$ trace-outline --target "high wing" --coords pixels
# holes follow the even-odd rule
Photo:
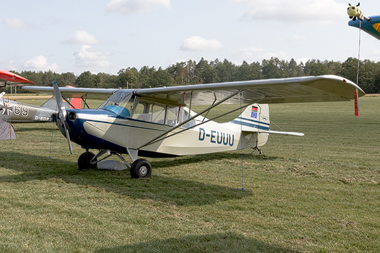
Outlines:
[[[359,97],[365,95],[364,91],[354,83],[341,77],[332,75],[325,75],[323,76],[315,76],[260,80],[229,82],[181,86],[154,88],[135,90],[134,93],[138,96],[148,100],[160,102],[166,101],[166,104],[177,104],[190,105],[209,104],[216,101],[226,100],[222,103],[232,104],[247,103],[245,104],[259,103],[263,104],[278,103],[312,102],[335,101],[342,101],[353,100],[355,91],[357,88]]]
[[[380,40],[380,16],[371,16],[373,17],[369,17],[369,21],[365,20],[361,21],[358,19],[354,21],[352,20],[348,22],[349,26],[360,28],[364,31],[376,38]]]
[[[0,87],[3,87],[10,84],[22,84],[24,83],[35,84],[35,83],[29,80],[11,72],[3,70],[0,70]]]
[[[350,80],[338,76],[330,75],[325,75],[321,76],[315,76],[299,77],[276,79],[268,79],[218,83],[191,85],[130,90],[136,95],[147,100],[159,102],[165,104],[180,105],[199,105],[210,104],[217,101],[226,100],[222,102],[226,104],[253,103],[261,103],[265,104],[276,103],[312,102],[335,101],[345,101],[354,99],[354,93],[357,88],[359,97],[365,95],[364,91],[358,86]],[[119,89],[85,88],[75,88],[59,87],[63,97],[69,98],[76,97],[85,97],[88,99],[106,99]],[[31,91],[50,94],[54,93],[53,87],[35,86],[23,86],[24,89]]]
[[[94,88],[85,88],[65,87],[60,87],[59,90],[60,90],[63,97],[68,98],[74,98],[95,99],[99,99],[104,100],[111,96],[115,91],[119,90],[120,89],[116,89]],[[53,95],[54,91],[53,87],[41,86],[23,86],[23,89],[30,91],[41,93],[49,94]]]

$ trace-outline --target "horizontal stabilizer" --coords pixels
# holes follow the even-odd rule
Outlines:
[[[304,136],[304,133],[294,132],[280,131],[276,131],[268,130],[266,131],[258,131],[261,133],[277,134],[287,135],[298,136]]]
[[[287,135],[298,136],[304,136],[304,133],[295,132],[279,131],[266,130],[256,129],[252,128],[251,130],[243,130],[242,132],[248,133],[252,132],[256,133],[260,133],[277,134]]]

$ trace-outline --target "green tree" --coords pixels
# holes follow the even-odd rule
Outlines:
[[[358,63],[358,59],[350,57],[346,61],[342,63],[341,76],[346,78],[356,83],[357,75]]]
[[[196,66],[196,72],[195,70],[196,76],[196,82],[199,83],[212,83],[217,82],[217,74],[214,68],[209,64],[207,60],[204,60],[204,58],[201,58],[201,59]]]
[[[303,66],[298,65],[296,61],[292,58],[288,64],[288,70],[286,78],[287,77],[292,77],[303,76],[304,74],[303,70]]]
[[[118,75],[119,80],[118,82],[120,87],[125,88],[131,88],[132,86],[132,85],[136,84],[137,78],[135,75],[134,71],[129,68],[125,69],[124,67],[123,69],[119,70]]]
[[[215,68],[218,78],[218,82],[223,82],[234,81],[234,77],[236,76],[237,69],[235,65],[231,62],[226,59],[224,59],[223,63],[219,62],[217,62]]]
[[[172,76],[173,81],[173,85],[177,85],[184,84],[185,82],[185,70],[186,62],[177,62],[174,66],[174,64],[168,67],[167,69],[168,73]]]
[[[314,76],[325,75],[329,73],[329,70],[327,62],[328,61],[322,62],[319,60],[312,59],[314,60],[310,60],[305,63],[304,70],[305,75],[310,76]]]
[[[152,78],[149,79],[148,82],[149,87],[158,87],[171,86],[172,82],[172,78],[170,74],[165,70],[164,70],[160,67],[157,71],[153,73]]]
[[[340,62],[329,61],[327,64],[328,68],[329,69],[328,74],[339,75],[341,73],[342,69],[342,63]]]
[[[137,81],[137,87],[146,88],[150,86],[149,84],[149,80],[153,77],[153,75],[156,71],[154,67],[150,68],[148,66],[144,66],[140,69]]]
[[[378,84],[378,79],[380,75],[380,63],[377,63],[369,60],[365,60],[359,64],[363,65],[361,66],[359,72],[359,86],[364,90],[369,93],[378,93],[380,90],[380,88]]]
[[[43,73],[42,76],[41,81],[41,85],[46,86],[52,86],[53,82],[53,79],[56,79],[56,74],[49,70],[49,71]],[[58,85],[60,85],[59,83]]]
[[[104,88],[118,88],[118,80],[119,80],[118,76],[114,75],[112,75],[105,73],[99,73],[97,74],[102,76],[102,83],[101,87]]]
[[[94,81],[94,87],[97,88],[102,88],[104,84],[103,77],[102,73],[99,72],[96,76],[93,77]]]
[[[92,75],[90,71],[86,71],[86,72],[81,73],[77,78],[75,82],[75,86],[80,87],[82,87],[91,88],[95,86],[94,83],[94,76],[96,75]]]
[[[76,77],[73,73],[69,72],[65,73],[63,73],[57,76],[56,79],[58,85],[61,86],[74,86],[75,84]]]
[[[43,73],[41,71],[37,73],[38,72],[30,71],[24,71],[20,73],[20,77],[21,76],[31,81],[36,82],[34,83],[38,86],[41,86],[42,84],[42,77]]]
[[[263,60],[262,63],[262,74],[264,79],[276,78],[280,78],[282,75],[281,76],[280,66],[280,62],[278,58],[273,57],[269,60]]]

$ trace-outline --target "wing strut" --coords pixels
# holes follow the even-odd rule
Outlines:
[[[215,92],[214,93],[214,100],[212,104],[213,106],[217,100],[217,98]],[[203,119],[203,122],[205,120],[207,116],[210,111],[209,109]]]
[[[192,117],[178,125],[169,130],[153,139],[145,144],[140,146],[138,149],[140,149],[146,146],[150,145],[168,138],[183,132],[189,129],[199,126],[208,122],[224,116],[231,113],[239,110],[247,105],[242,106],[238,108],[212,118],[195,125],[172,134],[168,136],[164,136],[172,132],[180,127],[185,124],[204,113],[209,111],[213,108],[217,106],[236,95],[241,91],[237,91],[231,95],[212,105],[206,109]]]
[[[190,127],[182,130],[178,132],[172,134],[168,136],[161,138],[158,140],[153,141],[151,144],[153,144],[160,141],[178,134],[188,130],[192,128],[196,127],[217,119],[224,116],[242,109],[243,108],[247,107],[250,104],[245,104],[245,105],[230,111],[223,114],[217,116],[211,119],[207,119],[206,121],[203,121],[200,123]]]

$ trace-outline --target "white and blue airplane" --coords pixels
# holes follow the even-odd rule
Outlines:
[[[249,148],[258,149],[267,142],[269,133],[302,136],[302,133],[275,131],[270,130],[269,109],[268,104],[279,103],[342,101],[354,100],[355,91],[360,97],[365,94],[362,89],[349,80],[336,76],[328,75],[324,76],[258,80],[192,85],[142,89],[121,89],[59,88],[54,80],[53,87],[47,87],[25,86],[27,90],[45,93],[55,93],[58,109],[57,124],[61,131],[67,138],[71,153],[71,141],[79,144],[85,151],[78,159],[78,169],[85,169],[96,168],[98,164],[112,155],[117,155],[125,163],[124,167],[130,167],[131,178],[146,178],[151,176],[152,168],[148,161],[138,157],[166,157],[203,154]],[[66,109],[63,105],[62,97],[102,98],[109,97],[98,109]],[[236,108],[211,119],[206,118],[209,111],[222,103],[227,104],[237,104]],[[244,111],[236,119],[225,123],[216,123],[215,119],[240,110]],[[197,113],[191,110],[194,105],[210,105],[201,112]],[[121,154],[128,154],[133,164],[127,163]],[[97,150],[96,154],[89,151],[93,149]]]

